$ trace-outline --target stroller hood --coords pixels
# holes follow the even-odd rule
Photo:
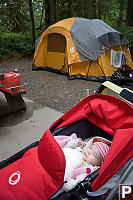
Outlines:
[[[95,94],[88,97],[83,100],[69,111],[62,117],[53,124],[50,128],[51,128],[57,124],[62,121],[56,129],[73,123],[84,118],[90,121],[97,126],[104,130],[108,136],[108,134],[113,136],[113,140],[108,154],[104,161],[104,162],[101,168],[100,173],[96,180],[94,182],[91,187],[92,191],[96,191],[103,185],[133,156],[133,147],[132,149],[133,143],[133,108],[123,101],[114,97],[107,95]],[[42,155],[45,137],[46,132],[41,140],[39,145],[38,152],[39,158],[42,165],[45,166],[45,162]]]

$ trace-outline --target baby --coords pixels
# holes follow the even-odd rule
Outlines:
[[[79,182],[83,180],[86,176],[99,168],[102,164],[109,150],[109,146],[105,143],[100,141],[101,142],[96,142],[92,141],[92,143],[89,142],[85,144],[80,138],[77,138],[76,134],[72,134],[70,137],[66,136],[55,136],[56,141],[60,144],[64,153],[66,161],[66,167],[64,181],[65,183],[63,187],[64,190],[67,191],[71,189]]]

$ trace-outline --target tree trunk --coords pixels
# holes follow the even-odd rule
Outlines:
[[[68,17],[71,17],[71,11],[72,1],[70,0],[68,0]]]
[[[56,21],[56,0],[48,0],[48,24],[49,26],[55,23]]]
[[[105,3],[104,6],[104,22],[106,19],[107,7]]]
[[[42,24],[44,12],[45,4],[45,0],[43,0],[42,10],[41,14],[40,23],[40,28],[39,26],[40,30],[42,28]]]
[[[98,0],[98,19],[101,19],[102,9],[102,1],[100,0]]]
[[[89,19],[93,19],[93,0],[89,0],[88,3],[88,14],[87,18]]]
[[[4,4],[4,0],[1,1],[2,7]]]
[[[124,3],[124,1],[123,0],[119,0],[120,6],[119,10],[120,9],[118,20],[117,23],[118,28],[121,24],[123,19]]]
[[[49,24],[48,23],[48,0],[45,0],[45,29],[48,28]]]
[[[133,26],[133,4],[132,0],[128,0],[127,11],[127,15],[126,22],[128,26]]]
[[[93,19],[96,19],[97,18],[96,7],[97,9],[96,0],[93,0]]]
[[[32,31],[33,43],[34,48],[35,46],[36,36],[35,29],[34,16],[32,2],[32,0],[28,0],[29,2],[30,18],[31,18]]]

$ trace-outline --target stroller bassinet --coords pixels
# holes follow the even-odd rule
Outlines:
[[[77,136],[82,138],[83,140],[89,137],[100,136],[112,141],[112,143],[108,154],[100,170],[96,171],[92,176],[86,178],[82,183],[85,189],[92,191],[96,191],[101,187],[126,163],[133,157],[133,108],[123,101],[112,96],[101,94],[94,94],[87,97],[56,121],[51,126],[44,134],[40,141],[41,142],[36,142],[30,146],[6,160],[0,163],[0,200],[13,200],[17,199],[22,200],[47,200],[61,188],[64,180],[65,166],[65,158],[62,150],[52,135],[70,135],[75,132]],[[78,194],[73,190],[71,194],[77,195],[77,196],[68,197],[66,199],[78,199]],[[64,199],[66,197],[57,198],[58,199]],[[96,180],[92,180],[95,176]]]

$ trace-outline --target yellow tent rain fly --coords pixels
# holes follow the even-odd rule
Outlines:
[[[36,48],[33,61],[33,65],[32,69],[44,68],[44,69],[57,71],[63,74],[67,74],[70,79],[77,78],[83,78],[89,80],[98,80],[96,81],[110,80],[113,72],[118,69],[121,65],[123,55],[125,56],[126,64],[133,70],[133,65],[132,60],[128,46],[128,41],[125,36],[108,25],[101,20],[97,19],[93,19],[91,20],[83,18],[69,18],[60,21],[51,26],[45,30],[37,41]]]

